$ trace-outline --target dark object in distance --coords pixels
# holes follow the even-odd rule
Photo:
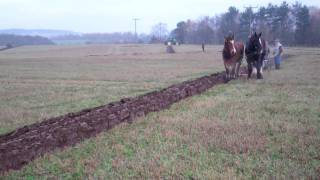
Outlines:
[[[169,53],[175,53],[175,51],[171,45],[168,45],[166,48],[166,52]]]

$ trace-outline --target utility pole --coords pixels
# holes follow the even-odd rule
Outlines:
[[[141,19],[138,18],[134,18],[133,21],[134,19],[135,29],[135,38],[136,44],[138,42],[137,37],[137,21]]]
[[[249,22],[250,20],[249,31],[249,36],[253,35],[252,34],[253,22],[253,18],[251,13],[249,18],[250,18]],[[254,6],[244,6],[244,8],[249,9],[253,10],[252,11],[252,13],[254,13],[253,9],[258,8],[257,6],[253,7]]]
[[[159,24],[159,38],[161,42],[163,40],[163,36],[165,35],[164,29],[166,24],[161,22]]]
[[[160,21],[159,26],[160,26],[159,29],[160,27],[159,31],[160,37],[159,38],[161,43],[162,39],[162,23]]]

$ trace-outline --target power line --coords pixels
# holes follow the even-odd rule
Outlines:
[[[160,40],[161,41],[162,41],[162,37],[163,33],[162,34],[163,30],[163,29],[165,25],[164,23],[160,22],[159,25],[160,27],[159,28],[160,38],[159,36]]]

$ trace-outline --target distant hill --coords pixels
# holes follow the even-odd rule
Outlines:
[[[79,35],[82,33],[79,33],[71,31],[61,30],[43,29],[2,29],[1,31],[0,29],[0,34],[10,34],[14,35],[31,36],[41,36],[49,38],[60,36],[71,35]]]
[[[10,48],[25,45],[53,45],[54,43],[52,41],[45,37],[37,36],[23,36],[8,34],[0,34],[0,46],[5,46],[8,48]]]

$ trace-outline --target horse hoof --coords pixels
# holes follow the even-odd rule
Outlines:
[[[223,78],[224,83],[227,83],[228,81],[228,79],[225,75]]]

